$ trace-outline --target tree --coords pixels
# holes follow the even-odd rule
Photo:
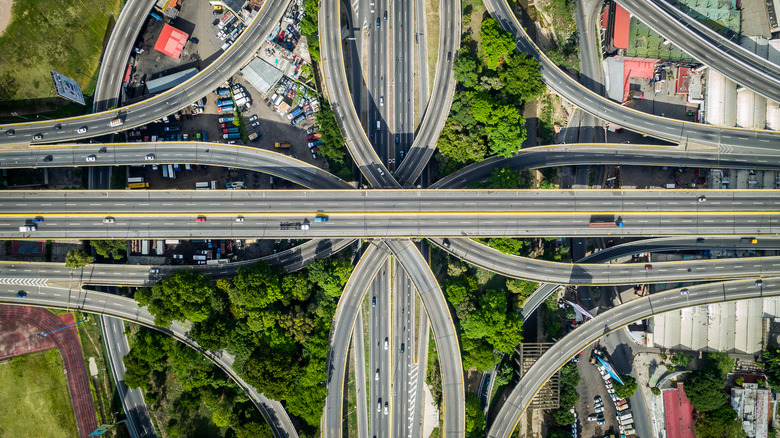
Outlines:
[[[616,380],[613,380],[613,386],[615,391],[615,395],[619,398],[627,399],[633,396],[637,388],[636,380],[632,377],[627,375],[620,375],[620,377],[624,384],[622,384]]]
[[[106,258],[110,258],[114,260],[121,260],[125,258],[127,254],[127,240],[93,240],[89,243],[95,250],[96,253],[101,256]]]
[[[552,415],[556,423],[561,426],[567,426],[572,424],[576,421],[573,413],[571,413],[569,409],[559,409],[554,411]]]
[[[693,358],[687,355],[682,352],[677,352],[671,357],[671,361],[675,366],[686,367],[688,364],[692,359]]]
[[[482,438],[484,435],[486,425],[484,412],[482,409],[480,401],[476,394],[470,393],[466,396],[465,405],[465,412],[466,416],[465,421],[465,438]]]
[[[510,157],[513,153],[519,151],[522,147],[522,143],[527,139],[527,133],[525,127],[525,118],[519,115],[515,108],[514,113],[517,117],[516,121],[512,121],[512,117],[506,117],[499,119],[495,127],[490,132],[490,137],[488,142],[491,153],[503,157]]]
[[[505,283],[508,291],[512,293],[516,296],[516,304],[517,308],[522,308],[525,302],[538,287],[538,283],[526,281],[521,279],[507,278]]]
[[[320,147],[321,154],[327,159],[336,163],[343,163],[345,155],[344,146],[345,142],[333,112],[328,101],[324,99],[321,99],[320,111],[314,114],[316,121],[320,128],[321,139],[323,143]],[[309,50],[312,48],[311,44],[313,40],[309,37]],[[309,0],[304,3],[307,5],[315,0]]]
[[[501,91],[513,97],[516,104],[521,104],[538,98],[546,91],[546,87],[542,79],[539,64],[535,59],[526,53],[512,52],[503,68],[498,70],[498,75],[504,85]]]
[[[735,364],[735,360],[729,357],[727,353],[723,352],[715,352],[709,353],[706,357],[706,366],[715,368],[719,371],[722,377],[724,377],[733,370]]]
[[[179,321],[188,320],[194,322],[204,321],[210,314],[216,289],[205,275],[199,272],[186,270],[179,270],[169,277],[158,282],[151,288],[141,288],[136,291],[135,296],[136,301],[142,306],[147,306],[149,311],[155,318],[155,324],[166,328],[175,320]]]
[[[505,254],[520,255],[520,251],[525,245],[525,241],[513,238],[493,238],[488,241],[488,246],[497,250]]]
[[[698,412],[707,412],[716,410],[727,403],[728,396],[724,389],[723,378],[716,369],[704,368],[691,373],[688,382],[685,383],[684,388],[685,393],[691,403]]]
[[[230,300],[234,305],[243,306],[248,308],[263,309],[272,305],[279,301],[289,304],[291,297],[282,294],[280,275],[284,272],[277,268],[272,268],[265,262],[258,262],[247,268],[241,268],[232,280],[232,287],[230,295]]]
[[[438,141],[437,146],[438,150],[445,156],[461,164],[467,164],[473,162],[480,161],[484,158],[487,151],[484,139],[481,135],[485,130],[477,128],[473,130],[467,130],[452,118],[449,118],[446,122]]]
[[[91,256],[83,249],[75,249],[69,251],[66,255],[65,265],[67,268],[76,269],[94,263],[95,258]]]
[[[694,427],[696,438],[741,438],[747,436],[743,430],[742,424],[733,408],[729,404],[725,404],[714,410],[706,413],[698,412],[696,416]]]
[[[553,428],[548,431],[548,433],[545,438],[571,438],[571,432],[564,429],[558,428]],[[572,421],[573,419],[573,414],[572,416]]]
[[[454,77],[463,87],[471,89],[475,88],[479,82],[479,77],[482,70],[482,64],[476,55],[469,48],[469,46],[462,46],[462,47],[458,55],[453,62],[453,67]]]
[[[661,389],[656,386],[652,386],[651,389],[652,394],[656,396],[660,396],[662,393]]]
[[[515,41],[512,35],[502,29],[497,21],[491,18],[488,18],[483,21],[481,26],[482,48],[486,66],[491,70],[495,70],[506,57],[515,50]]]
[[[780,386],[780,347],[769,345],[763,353],[762,358],[762,362],[764,366],[764,373],[767,377],[768,382],[771,386],[776,387]]]

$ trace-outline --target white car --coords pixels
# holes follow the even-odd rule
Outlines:
[[[81,134],[86,133],[88,128],[85,126],[86,127],[82,127],[77,130],[77,133]]]
[[[250,120],[248,121],[252,122],[258,119],[258,116],[256,115],[254,115],[248,119]]]
[[[381,97],[380,98],[380,106],[383,106],[384,102],[383,96]]]
[[[244,217],[242,216],[238,216],[237,218],[236,216],[235,222],[244,222]]]
[[[145,160],[153,160],[155,159],[155,155],[153,154],[148,154],[145,156]]]
[[[110,224],[115,223],[115,219],[112,217],[106,217],[105,219],[104,217],[103,223]]]
[[[89,155],[91,156],[87,156],[86,159],[87,162],[91,162],[96,161],[96,156],[94,155]]]
[[[388,350],[389,345],[388,338],[386,338],[384,342],[384,349],[387,350]]]
[[[384,409],[384,415],[388,415],[389,410],[388,407],[388,402],[385,402]]]
[[[380,370],[378,367],[375,374],[375,380],[377,381],[379,380]]]

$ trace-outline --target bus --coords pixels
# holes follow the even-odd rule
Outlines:
[[[129,183],[128,186],[131,189],[144,189],[149,187],[149,183],[147,182],[132,182],[134,183]]]

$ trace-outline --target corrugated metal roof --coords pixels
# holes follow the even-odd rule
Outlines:
[[[283,75],[282,71],[262,59],[255,57],[250,62],[241,72],[243,75],[252,86],[263,93],[267,93],[268,91]]]
[[[146,85],[149,93],[153,94],[167,90],[183,82],[196,75],[199,71],[195,68],[192,68],[185,70],[155,79],[147,82]]]

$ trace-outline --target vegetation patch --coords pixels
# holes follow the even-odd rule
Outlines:
[[[526,137],[525,122],[521,109],[523,104],[542,95],[545,90],[537,62],[531,56],[516,51],[513,37],[502,29],[494,19],[488,18],[481,23],[481,45],[469,35],[465,37],[460,51],[453,61],[454,76],[458,83],[450,115],[438,141],[440,169],[442,174],[448,174],[470,163],[480,161],[488,155],[510,156],[513,152],[519,150]]]
[[[317,432],[326,394],[328,336],[338,299],[352,271],[349,254],[326,260],[315,260],[303,270],[293,273],[270,267],[264,261],[242,269],[231,279],[220,278],[214,285],[201,272],[181,270],[150,288],[139,289],[134,296],[141,306],[147,306],[157,325],[166,326],[173,321],[188,321],[192,327],[188,334],[204,348],[212,351],[225,350],[235,357],[234,370],[260,392],[273,399],[286,402],[286,411],[304,421],[299,430],[310,435]],[[155,363],[163,363],[164,359],[147,360],[148,368],[137,368],[141,362],[127,362],[127,368],[146,377],[134,380],[134,385],[141,385],[155,369]],[[241,409],[237,412],[221,414],[223,427],[243,428]]]
[[[78,81],[86,95],[92,95],[94,92],[105,35],[121,8],[121,0],[60,0],[54,3],[47,0],[14,0],[11,22],[0,39],[0,95],[0,101],[27,99],[51,98],[52,87],[50,70],[55,70]],[[66,101],[61,101],[60,106],[64,105]]]
[[[0,395],[0,435],[10,437],[34,436],[45,437],[78,437],[77,429],[62,360],[58,350],[54,348],[45,351],[27,354],[12,358],[0,367],[0,385],[3,389]]]

